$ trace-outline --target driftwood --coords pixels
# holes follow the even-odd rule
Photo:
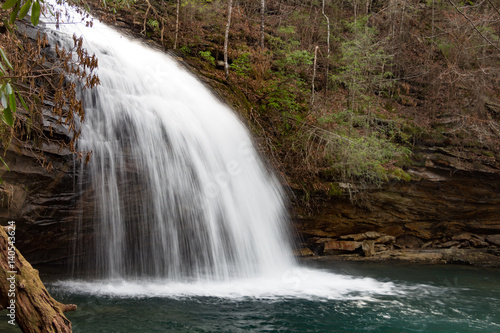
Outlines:
[[[16,323],[23,332],[71,332],[71,322],[64,316],[63,312],[75,310],[77,305],[65,305],[55,300],[51,297],[40,279],[38,271],[31,266],[13,245],[12,241],[15,241],[15,233],[14,224],[6,227],[0,227],[0,310],[8,310],[0,312],[1,320],[8,320],[10,324]]]

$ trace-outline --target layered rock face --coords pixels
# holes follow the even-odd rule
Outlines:
[[[4,182],[0,186],[0,224],[5,225],[7,221],[15,221],[17,229],[16,245],[29,261],[34,264],[48,262],[58,262],[67,260],[70,255],[75,231],[75,223],[80,218],[82,210],[78,208],[80,195],[78,189],[76,174],[80,164],[75,155],[65,148],[61,149],[57,143],[41,143],[35,146],[30,143],[18,141],[14,137],[6,153],[0,149],[0,154],[5,155],[4,159],[10,168],[10,172],[2,168],[0,175]],[[52,126],[52,136],[57,136],[62,140],[68,139],[66,129],[61,125],[48,113],[44,113],[44,124],[47,130]],[[43,156],[38,152],[43,151]]]
[[[433,249],[480,249],[497,255],[500,247],[500,175],[494,170],[478,171],[458,170],[450,166],[446,167],[428,161],[426,166],[410,169],[415,179],[409,182],[394,182],[370,194],[369,207],[357,207],[344,197],[323,197],[318,212],[314,216],[296,215],[294,224],[302,242],[301,255],[319,255],[358,254],[362,256],[370,256],[402,249],[424,252]],[[94,209],[88,197],[92,196],[91,191],[80,193],[77,176],[80,165],[74,154],[55,145],[41,145],[47,160],[53,166],[50,171],[40,163],[39,158],[26,143],[13,141],[4,158],[12,171],[2,171],[3,183],[0,187],[0,223],[15,220],[18,230],[17,244],[32,263],[65,263],[71,257],[77,224],[91,221]],[[78,237],[95,238],[90,227],[86,235],[78,234]]]
[[[297,215],[295,225],[302,240],[303,247],[299,252],[303,255],[313,255],[356,253],[367,256],[400,249],[410,249],[424,251],[431,249],[480,249],[496,254],[500,245],[500,175],[495,167],[495,161],[483,171],[460,170],[457,163],[450,162],[444,165],[437,154],[428,155],[424,166],[408,170],[413,174],[414,180],[407,182],[395,182],[370,194],[367,207],[361,208],[354,205],[346,198],[324,198],[316,216]]]

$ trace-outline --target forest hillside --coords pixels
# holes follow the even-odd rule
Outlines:
[[[498,170],[500,130],[500,6],[489,0],[480,2],[443,0],[427,1],[297,1],[275,0],[249,1],[181,0],[177,1],[83,1],[106,20],[153,39],[166,50],[172,50],[200,73],[245,119],[260,140],[260,147],[291,187],[302,190],[307,202],[309,194],[320,191],[334,195],[347,195],[363,204],[358,194],[393,180],[410,181],[413,176],[406,171],[410,166],[425,163],[421,150],[433,146],[443,157],[437,162],[446,164],[446,155],[462,160],[461,168],[480,171]]]

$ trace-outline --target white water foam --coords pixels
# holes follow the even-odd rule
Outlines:
[[[264,299],[268,300],[291,299],[330,300],[358,300],[371,301],[375,296],[405,294],[404,289],[391,282],[381,282],[371,278],[362,278],[328,272],[314,269],[298,268],[285,272],[281,277],[265,276],[250,278],[232,279],[227,281],[199,280],[188,282],[157,280],[125,280],[121,279],[97,281],[62,281],[52,284],[56,288],[61,288],[66,293],[124,298],[145,298],[158,297],[178,299],[196,297],[214,297],[226,299]]]

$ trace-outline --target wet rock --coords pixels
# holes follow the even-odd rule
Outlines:
[[[411,235],[404,235],[397,238],[396,241],[395,245],[399,248],[420,248],[424,245],[424,241],[421,239],[415,236]]]
[[[444,243],[443,243],[438,246],[438,247],[443,248],[449,248],[458,246],[462,243],[459,241],[449,241]]]
[[[365,257],[369,257],[375,255],[375,241],[371,240],[364,240],[362,244],[362,250]]]
[[[322,244],[333,241],[336,241],[336,239],[332,238],[325,238],[315,237],[314,239],[313,237],[314,243],[315,244]]]
[[[439,263],[446,263],[442,252],[419,252],[415,251],[409,252],[404,252],[396,252],[391,255],[391,259],[413,262],[418,262]]]
[[[331,241],[325,243],[324,250],[325,253],[328,254],[343,252],[351,252],[355,251],[361,247],[363,243],[352,241]]]
[[[458,247],[459,248],[469,249],[472,248],[471,242],[468,241],[464,241],[460,243]]]
[[[500,235],[491,235],[486,237],[486,241],[495,245],[500,246]]]
[[[34,264],[47,262],[56,263],[61,263],[71,256],[71,243],[74,237],[75,223],[81,216],[82,220],[91,221],[93,209],[92,205],[88,203],[84,205],[80,204],[84,193],[79,193],[78,180],[74,178],[81,163],[66,149],[61,149],[59,144],[44,142],[37,143],[23,142],[14,139],[6,152],[0,149],[1,155],[9,166],[11,172],[1,169],[0,176],[5,181],[0,186],[0,224],[4,224],[9,221],[15,221],[17,229],[16,236],[16,244],[30,262]],[[56,135],[64,141],[70,140],[64,128],[57,124],[56,118],[47,116],[45,111],[44,116],[47,125],[58,129]],[[39,156],[33,151],[43,151],[46,165],[50,163],[52,167],[50,170],[41,165]],[[92,229],[86,234],[81,237],[91,237]],[[83,206],[88,214],[83,214]]]
[[[483,248],[489,246],[489,244],[485,241],[485,237],[484,235],[480,235],[469,233],[462,233],[452,237],[452,241],[460,241],[460,248],[464,248],[468,247],[475,248]]]
[[[28,193],[27,193],[26,189],[18,185],[6,184],[0,188],[0,209],[4,209],[10,212],[10,214],[18,214],[22,209],[25,205],[25,201]]]
[[[380,190],[373,190],[368,196],[366,208],[353,205],[347,197],[320,198],[316,216],[309,216],[302,211],[302,218],[298,219],[295,224],[299,233],[320,237],[361,242],[372,238],[366,236],[366,232],[375,232],[382,235],[374,241],[378,244],[386,243],[382,236],[391,236],[397,238],[393,245],[397,249],[432,249],[451,241],[459,242],[446,244],[446,246],[481,248],[496,248],[500,243],[497,235],[500,235],[500,161],[490,159],[479,170],[472,165],[470,153],[453,152],[437,148],[427,148],[422,154],[422,161],[428,160],[433,161],[432,167],[414,167],[409,171],[415,175],[414,180],[407,182],[394,182],[387,184]],[[377,246],[376,251],[383,251],[383,247]],[[449,161],[439,164],[440,159]]]
[[[375,243],[374,247],[375,251],[375,253],[383,252],[388,251],[392,251],[394,248],[391,243],[390,245],[382,244]]]
[[[300,257],[304,257],[313,256],[315,255],[313,251],[310,249],[306,247],[307,248],[303,248],[295,249],[294,252],[294,256]]]
[[[469,241],[478,236],[475,235],[470,233],[462,233],[457,235],[456,235],[452,237],[452,240],[461,241]]]
[[[489,267],[500,267],[500,249],[488,249],[454,249],[440,249],[418,250],[406,249],[378,252],[374,255],[369,257],[346,254],[324,257],[324,260],[357,261],[379,262],[383,261],[406,262],[432,264],[462,264]]]
[[[477,248],[484,248],[489,246],[489,244],[483,240],[479,239],[472,238],[469,242],[472,247]]]
[[[425,249],[433,246],[434,242],[435,241],[431,241],[427,242],[422,245],[422,249]]]
[[[351,240],[358,241],[369,240],[373,240],[381,237],[382,236],[380,233],[373,231],[369,231],[367,232],[358,234],[346,235],[340,237],[340,239]]]
[[[396,242],[396,237],[388,235],[384,235],[376,239],[375,243],[386,244],[392,244]]]
[[[431,239],[433,236],[433,230],[434,226],[433,223],[429,222],[414,222],[410,223],[407,223],[404,225],[406,230],[406,234],[414,235],[415,236],[421,239]]]

